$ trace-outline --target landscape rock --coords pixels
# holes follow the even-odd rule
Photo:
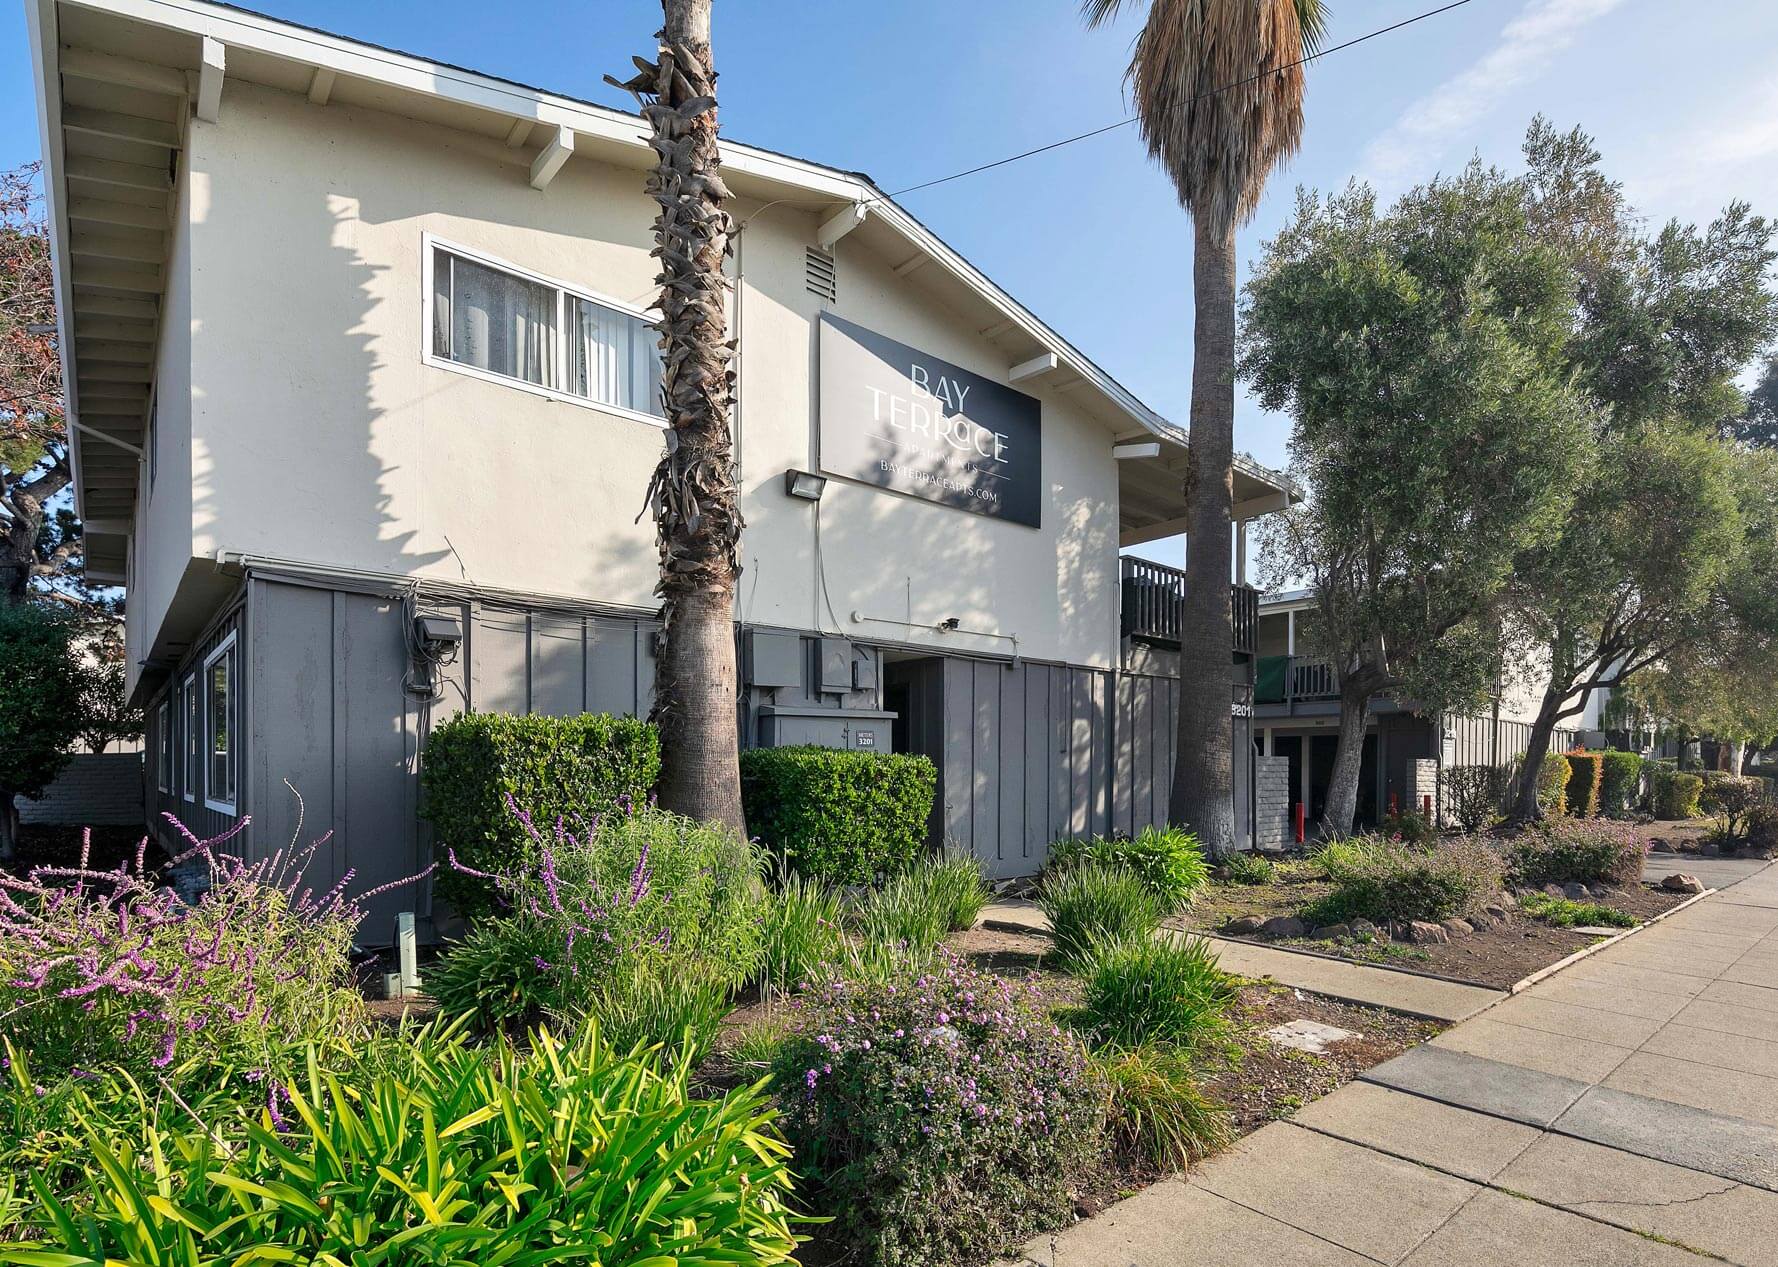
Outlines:
[[[1495,923],[1494,919],[1484,911],[1469,915],[1464,917],[1464,921],[1476,932],[1484,931],[1492,927]]]
[[[1508,917],[1508,910],[1503,904],[1489,904],[1484,909],[1485,914],[1492,920],[1496,922],[1505,922]]]
[[[1257,931],[1264,936],[1275,938],[1288,938],[1304,936],[1309,930],[1302,920],[1292,916],[1277,916],[1264,921]]]
[[[1312,936],[1315,940],[1322,940],[1329,941],[1344,937],[1349,937],[1353,931],[1345,922],[1314,929]]]
[[[1265,922],[1259,915],[1247,915],[1235,918],[1225,925],[1222,931],[1227,934],[1235,936],[1249,935],[1260,931]]]
[[[1542,891],[1547,895],[1551,897],[1560,898],[1566,896],[1563,887],[1552,883],[1544,886]]]
[[[1649,851],[1653,853],[1672,854],[1676,852],[1672,844],[1665,840],[1657,839],[1650,844]]]
[[[1407,939],[1416,943],[1447,943],[1450,939],[1450,935],[1446,928],[1439,924],[1423,921],[1412,921],[1407,924]]]
[[[1469,936],[1475,931],[1472,925],[1462,918],[1453,918],[1442,921],[1440,925],[1450,936],[1460,938]]]
[[[1697,846],[1696,853],[1701,857],[1712,857],[1719,856],[1721,849],[1715,842],[1705,841]]]
[[[1379,940],[1387,937],[1386,933],[1375,924],[1365,919],[1355,919],[1349,925],[1351,935],[1355,938]]]
[[[1561,896],[1574,901],[1585,902],[1591,899],[1591,893],[1585,884],[1574,882],[1570,882],[1561,887]]]
[[[1683,873],[1673,873],[1664,878],[1660,886],[1664,891],[1691,894],[1699,894],[1705,892],[1705,887],[1697,877]]]

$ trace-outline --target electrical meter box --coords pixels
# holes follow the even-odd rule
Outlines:
[[[840,710],[767,706],[759,709],[757,742],[764,747],[808,745],[840,749],[891,752],[892,726],[897,715],[892,712],[868,710]]]

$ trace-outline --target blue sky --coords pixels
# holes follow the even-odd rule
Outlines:
[[[1707,219],[1731,196],[1778,214],[1778,4],[1753,0],[1474,0],[1462,8],[1329,57],[1310,68],[1304,150],[1273,182],[1257,218],[1241,235],[1244,261],[1280,225],[1299,183],[1325,190],[1364,176],[1388,194],[1479,154],[1509,164],[1534,112],[1594,132],[1614,173],[1649,219]],[[1124,117],[1122,75],[1135,22],[1087,33],[1071,0],[715,0],[724,132],[739,139],[866,173],[892,191]],[[1190,227],[1131,127],[903,199],[914,214],[1156,408],[1182,421],[1189,415]],[[257,0],[273,15],[619,106],[628,102],[600,79],[651,47],[660,12],[653,0],[509,0],[501,5],[441,0]],[[38,137],[21,5],[0,4],[0,164],[35,158]],[[1332,0],[1331,45],[1435,6],[1436,0]],[[1283,464],[1289,423],[1240,402],[1237,443],[1267,463]]]

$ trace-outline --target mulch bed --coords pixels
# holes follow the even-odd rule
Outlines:
[[[1287,949],[1309,950],[1368,964],[1410,970],[1501,990],[1593,943],[1596,936],[1550,925],[1514,909],[1506,922],[1442,943],[1364,942],[1347,939],[1325,941],[1302,938],[1250,940]],[[1287,866],[1272,884],[1253,886],[1219,882],[1208,884],[1186,912],[1171,922],[1174,926],[1198,932],[1219,932],[1233,919],[1252,914],[1262,919],[1293,914],[1303,906],[1330,891],[1333,885],[1300,869]],[[1593,900],[1644,921],[1680,903],[1685,897],[1640,884],[1614,888]]]

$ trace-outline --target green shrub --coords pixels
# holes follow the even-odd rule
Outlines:
[[[1697,775],[1678,771],[1667,766],[1659,766],[1650,771],[1650,791],[1651,807],[1655,818],[1665,820],[1681,820],[1699,817],[1699,800],[1705,782]]]
[[[1638,921],[1634,917],[1610,907],[1592,903],[1583,903],[1534,891],[1520,894],[1519,905],[1534,917],[1557,927],[1634,927]]]
[[[0,843],[5,843],[14,817],[14,796],[38,797],[66,765],[83,723],[83,675],[70,645],[77,628],[75,620],[45,605],[17,602],[0,597],[0,820]]]
[[[598,1008],[648,960],[667,957],[683,965],[707,965],[735,984],[752,977],[759,952],[763,903],[754,848],[728,831],[651,808],[606,814],[581,833],[560,826],[548,835],[524,820],[533,866],[501,874],[474,872],[506,903],[504,913],[485,918],[428,975],[428,989],[446,1013],[470,1012],[487,1025],[513,1027],[541,1016],[574,1024]]]
[[[842,903],[838,892],[816,880],[784,870],[773,893],[767,895],[763,917],[759,979],[766,987],[788,993],[825,979],[845,952]]]
[[[1315,927],[1361,919],[1377,922],[1437,921],[1474,912],[1500,890],[1504,871],[1499,856],[1485,841],[1471,837],[1455,837],[1421,849],[1374,838],[1324,849],[1318,857],[1336,888],[1304,909],[1302,918]]]
[[[1516,883],[1533,886],[1570,883],[1631,885],[1639,880],[1647,848],[1639,830],[1631,824],[1607,820],[1554,819],[1533,825],[1511,842],[1507,850],[1508,868]]]
[[[787,1154],[762,1087],[733,1092],[717,1102],[692,1098],[687,1068],[619,1052],[592,1030],[566,1045],[541,1031],[527,1047],[473,1047],[428,1030],[405,1068],[352,1081],[312,1064],[307,1078],[279,1092],[264,1121],[247,1125],[238,1139],[216,1138],[163,1096],[145,1096],[139,1121],[117,1131],[92,1127],[79,1191],[65,1204],[39,1180],[29,1223],[37,1243],[75,1256],[13,1254],[12,1262],[119,1261],[213,1267],[254,1261],[424,1263],[453,1267],[582,1259],[591,1251],[604,1263],[721,1262],[758,1267],[790,1261],[794,1249]]]
[[[1473,833],[1489,827],[1500,817],[1510,782],[1510,768],[1483,764],[1446,766],[1441,773],[1444,793],[1443,802],[1446,811],[1463,831]]]
[[[1739,837],[1744,833],[1744,821],[1747,813],[1764,799],[1765,789],[1763,781],[1755,777],[1733,775],[1723,771],[1710,771],[1703,776],[1704,783],[1698,801],[1700,811],[1707,816],[1723,819],[1730,836]]]
[[[1049,856],[1050,870],[1060,870],[1085,863],[1122,867],[1136,874],[1157,897],[1166,915],[1182,910],[1209,878],[1209,868],[1197,836],[1180,828],[1150,826],[1133,837],[1100,837],[1067,839],[1052,844]]]
[[[866,884],[904,871],[923,855],[936,788],[936,769],[928,758],[916,755],[811,747],[757,748],[741,753],[742,790],[749,829],[799,873],[837,885]]]
[[[1235,995],[1234,981],[1219,968],[1216,954],[1203,937],[1171,938],[1162,934],[1096,946],[1084,963],[1083,1024],[1098,1043],[1131,1048],[1151,1041],[1202,1051],[1226,1036]]]
[[[1546,816],[1562,816],[1568,812],[1566,790],[1571,774],[1571,765],[1563,754],[1547,753],[1538,771],[1537,794],[1538,804]]]
[[[1072,1220],[1072,1194],[1084,1185],[1103,1150],[1103,1099],[1079,1042],[1051,1022],[1035,992],[945,955],[930,973],[908,972],[884,982],[836,981],[809,996],[775,1064],[785,1131],[801,1168],[820,1188],[819,1208],[833,1215],[857,1262],[883,1267],[979,1262]]]
[[[1158,927],[1165,913],[1151,888],[1134,872],[1123,866],[1086,862],[1047,875],[1038,892],[1037,903],[1049,922],[1057,959],[1066,969],[1083,966],[1096,946],[1150,937]]]
[[[1108,1091],[1107,1125],[1119,1151],[1139,1164],[1166,1170],[1182,1170],[1192,1161],[1218,1151],[1234,1137],[1228,1112],[1206,1097],[1199,1087],[1197,1070],[1190,1055],[1168,1046],[1155,1044],[1112,1050],[1093,1056],[1093,1069]]]
[[[1778,803],[1763,802],[1751,808],[1744,820],[1744,845],[1752,853],[1769,856],[1778,851]]]
[[[520,871],[535,862],[535,841],[510,809],[515,804],[535,822],[552,829],[559,819],[578,831],[602,815],[643,805],[660,772],[659,736],[653,727],[631,718],[594,714],[561,717],[467,712],[435,725],[426,741],[421,765],[422,815],[431,823],[440,861],[451,851],[468,867],[489,872]],[[440,870],[438,893],[466,914],[487,911],[491,895],[485,884],[461,869]]]
[[[1438,838],[1438,832],[1430,818],[1417,810],[1395,811],[1386,815],[1379,831],[1385,837],[1412,846],[1428,845]]]
[[[1275,877],[1276,869],[1272,861],[1257,853],[1249,851],[1237,851],[1222,859],[1219,866],[1224,879],[1231,883],[1255,886],[1263,886],[1272,883]]]
[[[1601,813],[1615,817],[1625,816],[1633,811],[1639,800],[1644,760],[1639,753],[1612,750],[1601,753]]]
[[[1601,812],[1603,777],[1603,752],[1572,751],[1565,754],[1570,770],[1564,793],[1567,814],[1578,817],[1595,817]]]

